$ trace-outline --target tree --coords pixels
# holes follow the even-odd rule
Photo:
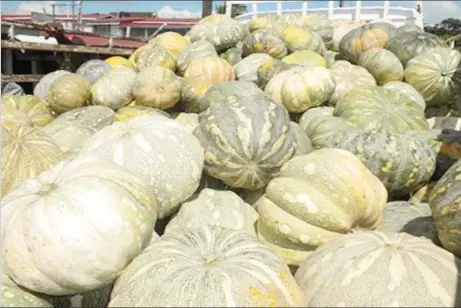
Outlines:
[[[458,34],[461,33],[461,19],[449,18],[448,18],[433,26],[428,26],[424,27],[425,32],[433,33],[434,34],[445,40]],[[457,45],[461,44],[460,43],[459,40]]]
[[[235,17],[241,15],[245,13],[247,13],[247,6],[242,4],[234,4],[232,7],[231,17]],[[225,14],[226,6],[225,2],[224,4],[219,5],[215,6],[216,12],[219,14]]]

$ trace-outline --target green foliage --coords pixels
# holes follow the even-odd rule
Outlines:
[[[445,40],[461,33],[461,19],[451,18],[449,18],[444,20],[440,23],[435,25],[436,26],[427,26],[424,28],[425,32],[433,33],[434,34]],[[456,43],[456,47],[461,45],[461,41],[459,39]]]

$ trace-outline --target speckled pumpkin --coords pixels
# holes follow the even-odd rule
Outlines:
[[[445,48],[433,48],[422,53],[416,56],[409,61],[406,66],[404,75],[405,81],[414,87],[424,98],[428,106],[446,104],[454,99],[456,94],[461,93],[461,53],[455,49]]]
[[[332,76],[329,70],[323,67],[317,66],[307,66],[303,67],[296,67],[279,73],[273,77],[265,87],[265,92],[276,102],[284,105],[289,112],[303,112],[310,108],[318,106],[327,101],[333,93],[335,88],[335,84]]]
[[[258,82],[257,72],[260,66],[268,61],[269,61],[273,58],[269,55],[264,53],[254,53],[243,59],[233,66],[237,80],[243,80],[250,81],[256,83]]]
[[[155,66],[159,66],[175,71],[176,69],[176,59],[174,54],[167,49],[159,45],[155,45],[148,48],[141,50],[137,58],[136,65],[138,71],[141,71],[148,67]]]
[[[252,54],[257,53],[265,53],[269,55],[274,58],[279,59],[283,58],[288,52],[287,48],[285,44],[281,39],[276,36],[271,34],[266,31],[260,30],[254,32],[247,36],[243,42],[242,50],[244,58]]]
[[[187,37],[183,36],[177,32],[168,31],[158,35],[149,41],[149,44],[163,47],[172,53],[176,57],[186,48],[189,46],[190,42]]]
[[[423,110],[427,109],[426,108],[426,103],[424,99],[421,95],[414,87],[407,83],[399,81],[392,81],[383,85],[384,88],[390,89],[395,91],[401,94],[406,96],[410,99],[418,106]]]
[[[260,94],[256,94],[243,97],[229,96],[213,104],[198,116],[200,124],[194,131],[205,151],[205,171],[212,176],[235,188],[242,188],[254,190],[264,187],[272,178],[278,174],[280,167],[294,155],[296,149],[296,145],[293,133],[291,129],[289,115],[283,106]]]
[[[322,55],[326,50],[325,44],[320,36],[316,33],[312,31],[305,28],[293,27],[286,27],[282,32],[280,36],[285,43],[290,53],[300,50],[311,50],[318,53]]]
[[[363,231],[336,238],[316,250],[305,260],[296,273],[295,278],[305,293],[308,299],[307,307],[458,307],[461,303],[457,283],[461,278],[459,270],[461,266],[461,261],[448,252],[425,238],[412,236],[406,233],[385,233],[377,231]]]
[[[404,68],[402,64],[398,58],[391,52],[383,48],[371,48],[361,53],[358,59],[358,65],[363,67],[367,69],[373,76],[379,85],[383,85],[389,82],[395,81],[399,81],[403,80],[404,74]]]
[[[209,56],[195,59],[189,62],[188,66],[184,73],[184,77],[200,76],[213,83],[218,83],[226,81],[234,80],[235,78],[234,68],[225,60],[217,56]]]
[[[8,110],[13,110],[18,112],[29,119],[31,123],[35,126],[39,127],[44,126],[53,120],[52,110],[48,107],[44,101],[40,100],[37,96],[31,95],[4,95],[1,97],[2,109],[2,118]]]
[[[35,87],[34,86],[33,95],[38,97],[42,100],[46,100],[48,93],[50,87],[55,80],[62,75],[71,74],[71,72],[64,70],[56,70],[56,71],[49,73],[42,77]]]
[[[174,232],[163,235],[139,255],[122,274],[115,284],[108,307],[154,307],[161,306],[196,307],[232,307],[304,307],[306,300],[295,282],[288,267],[271,249],[260,243],[245,231],[209,226],[191,231]]]
[[[58,114],[86,105],[91,99],[91,91],[90,84],[86,79],[79,75],[75,74],[66,74],[57,78],[50,86],[46,100],[52,110]]]
[[[261,65],[260,65],[257,71],[258,84],[263,90],[265,87],[270,79],[278,73],[291,68],[295,67],[295,65],[289,64],[281,60],[275,59],[271,59]]]
[[[282,168],[279,176],[272,180],[266,188],[265,193],[254,205],[260,216],[256,225],[259,239],[277,252],[288,265],[299,265],[312,251],[335,237],[339,237],[357,227],[369,228],[373,229],[377,227],[387,201],[387,193],[383,185],[365,166],[361,161],[350,152],[339,149],[320,149],[307,155],[297,156],[288,161]]]
[[[186,112],[195,112],[197,113],[201,111],[200,105],[201,101],[208,89],[213,86],[213,83],[206,79],[197,75],[192,77],[186,77],[181,80],[182,84],[181,91],[181,104]]]
[[[180,76],[183,76],[189,64],[192,60],[206,57],[211,56],[217,56],[218,54],[212,44],[205,40],[199,40],[187,46],[179,55],[177,61],[177,71]]]
[[[391,24],[384,22],[376,22],[374,23],[369,23],[357,28],[350,30],[341,40],[339,44],[339,51],[345,58],[353,63],[357,63],[361,53],[372,48],[383,48],[395,34],[396,28]]]
[[[359,89],[354,89],[348,92],[336,105],[333,115],[344,118],[354,126],[366,129],[380,129],[384,128],[392,132],[403,133],[412,130],[423,130],[428,128],[428,124],[424,116],[424,112],[420,107],[415,105],[410,99],[392,90],[376,86]]]
[[[141,105],[136,105],[132,106],[126,106],[119,109],[117,111],[115,114],[115,121],[121,122],[125,122],[130,120],[136,117],[144,115],[159,115],[164,116],[168,118],[171,118],[170,114],[167,113],[167,112],[160,109]]]
[[[346,131],[338,133],[328,138],[325,143],[325,147],[330,148],[339,148],[347,150],[355,154],[368,168],[371,172],[381,180],[388,190],[389,194],[393,197],[405,196],[409,194],[429,182],[435,169],[436,156],[427,143],[419,138],[401,134],[392,133],[385,130],[377,131]]]
[[[135,67],[131,61],[124,57],[120,56],[113,56],[103,60],[111,66],[111,68],[126,67],[126,68],[135,69]]]
[[[296,51],[289,55],[283,58],[282,61],[289,64],[292,64],[304,66],[308,65],[313,66],[320,66],[326,68],[327,68],[327,64],[324,58],[319,54],[313,51],[309,50],[298,50],[300,51]]]

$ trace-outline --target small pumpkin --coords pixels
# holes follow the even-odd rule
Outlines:
[[[159,45],[155,45],[148,48],[141,50],[137,58],[136,64],[137,70],[141,71],[148,67],[155,66],[159,66],[175,71],[176,69],[176,60],[175,56],[172,52],[165,48]]]
[[[59,77],[66,74],[71,74],[71,72],[64,70],[56,70],[56,71],[49,73],[42,77],[35,87],[34,86],[33,95],[45,101],[48,95],[48,92],[50,87],[55,80]]]
[[[322,55],[326,50],[325,44],[320,36],[316,33],[310,30],[305,28],[295,27],[286,27],[282,32],[280,37],[285,43],[290,53],[300,50],[311,50],[318,53]]]
[[[268,31],[259,30],[253,32],[244,39],[242,48],[243,56],[244,58],[252,54],[257,53],[263,53],[267,54],[276,59],[280,59],[287,55],[288,51],[286,46],[284,42],[278,37],[267,32]]]
[[[229,49],[219,55],[222,59],[226,60],[227,62],[233,66],[243,59],[242,52],[242,48],[241,46],[238,46],[230,48]]]
[[[66,74],[57,78],[52,84],[49,89],[48,94],[46,99],[51,109],[58,114],[77,108],[82,107],[90,101],[92,96],[90,83],[86,79],[79,75],[75,74]]]
[[[235,78],[234,68],[225,60],[216,55],[217,56],[211,56],[200,58],[195,59],[190,62],[187,67],[184,73],[184,77],[191,77],[200,76],[213,83],[218,83],[226,81],[234,80]]]
[[[53,120],[52,110],[48,107],[46,103],[38,98],[37,96],[31,95],[2,95],[1,99],[2,101],[2,119],[9,110],[18,112],[29,119],[32,125],[39,127],[44,126]]]
[[[264,89],[270,79],[278,73],[282,71],[287,70],[295,66],[296,65],[289,64],[281,60],[275,59],[270,59],[270,60],[266,62],[259,66],[257,73],[258,85],[262,88],[260,89]]]
[[[327,68],[327,64],[324,58],[319,54],[313,51],[309,50],[300,50],[294,52],[289,55],[282,58],[282,61],[289,64],[299,65],[304,66],[308,65],[315,66],[320,66],[326,68]]]
[[[149,44],[163,47],[164,48],[173,54],[175,58],[186,48],[189,46],[190,42],[188,38],[176,32],[168,31],[160,34],[155,37],[148,42]]]

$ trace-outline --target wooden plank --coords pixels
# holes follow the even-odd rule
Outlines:
[[[34,83],[39,81],[44,75],[8,75],[2,74],[1,77],[1,81],[3,82],[7,82],[26,83]]]
[[[3,48],[27,50],[45,51],[62,52],[78,53],[93,54],[120,55],[130,56],[134,52],[135,48],[119,48],[109,47],[111,48],[103,47],[86,46],[76,45],[68,45],[60,44],[54,45],[48,44],[34,43],[14,41],[2,40],[1,43],[2,50]]]

